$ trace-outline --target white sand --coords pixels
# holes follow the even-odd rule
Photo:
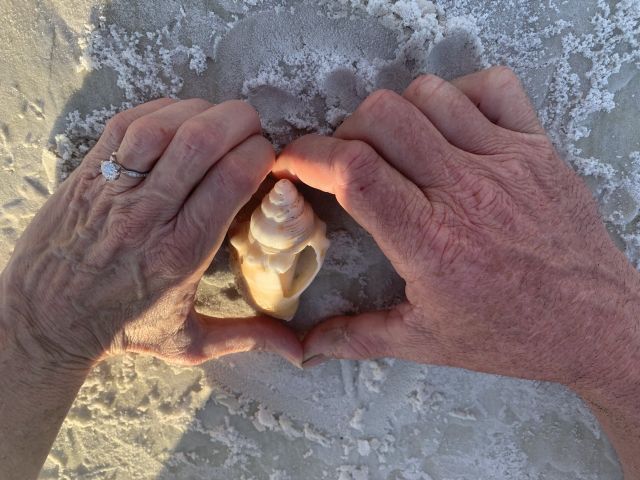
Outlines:
[[[0,0],[0,211],[0,261],[5,262],[17,237],[42,203],[94,142],[107,119],[121,108],[161,95],[200,96],[216,101],[236,97],[246,98],[260,111],[266,132],[278,147],[305,131],[328,132],[375,87],[401,89],[421,72],[434,72],[449,78],[494,63],[510,64],[521,76],[557,146],[593,188],[614,238],[632,261],[640,264],[640,145],[638,111],[640,104],[640,0],[608,2],[441,0],[437,1],[345,0],[308,3],[263,1],[135,1],[131,2]],[[391,361],[337,362],[303,373],[266,354],[239,355],[196,368],[175,368],[149,358],[131,356],[102,363],[89,378],[62,429],[41,478],[143,479],[162,478],[355,479],[613,479],[622,478],[613,451],[583,404],[562,387]],[[307,326],[328,315],[381,307],[398,301],[404,287],[370,238],[323,193],[305,192],[328,225],[333,242],[325,268],[304,299],[295,326]],[[236,289],[224,248],[215,260],[199,291],[199,308],[213,315],[251,314]]]

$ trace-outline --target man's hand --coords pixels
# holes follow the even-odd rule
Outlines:
[[[590,192],[554,151],[516,77],[507,69],[497,68],[465,77],[450,84],[432,75],[419,78],[400,96],[386,90],[373,93],[330,139],[310,135],[290,145],[278,159],[276,171],[289,170],[310,185],[335,194],[339,202],[371,234],[405,280],[407,302],[388,311],[332,319],[315,327],[304,340],[307,361],[318,355],[340,358],[398,357],[428,363],[450,365],[506,375],[576,384],[586,372],[607,373],[607,360],[596,361],[594,343],[613,355],[617,341],[629,327],[629,319],[620,315],[618,299],[637,285],[637,277],[608,237]]]
[[[624,386],[624,380],[640,379],[638,319],[640,283],[637,273],[611,242],[588,188],[556,154],[516,76],[506,68],[493,68],[449,83],[431,75],[416,79],[402,96],[388,91],[374,92],[331,138],[307,135],[290,145],[277,160],[275,173],[294,175],[307,184],[336,195],[337,200],[373,237],[406,282],[406,302],[387,311],[330,319],[312,329],[304,339],[306,367],[330,358],[359,359],[377,357],[394,357],[524,378],[561,382],[587,394]]]
[[[305,339],[305,357],[363,358],[389,356],[528,378],[574,383],[593,365],[592,341],[606,346],[614,331],[622,334],[628,326],[622,318],[611,318],[618,310],[614,300],[630,289],[633,273],[608,237],[589,191],[556,154],[515,76],[505,69],[495,69],[462,78],[452,84],[433,76],[420,77],[400,96],[388,91],[374,92],[331,138],[308,136],[290,145],[278,160],[277,170],[288,169],[309,185],[334,193],[341,204],[371,234],[405,280],[407,302],[388,311],[333,319],[314,328]]]

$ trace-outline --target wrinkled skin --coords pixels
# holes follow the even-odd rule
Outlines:
[[[119,114],[109,122],[101,139],[79,167],[44,206],[20,240],[4,275],[5,304],[23,319],[28,333],[22,337],[26,343],[33,337],[58,361],[83,367],[105,356],[129,351],[150,353],[175,363],[194,364],[229,353],[256,349],[273,351],[299,365],[302,351],[296,336],[277,321],[267,318],[237,319],[215,319],[196,313],[193,306],[197,284],[224,238],[229,225],[241,206],[248,201],[270,170],[276,157],[272,147],[262,136],[258,114],[246,103],[234,101],[214,106],[203,100],[176,101],[161,99]],[[153,172],[144,180],[124,176],[107,184],[99,171],[100,162],[117,149],[119,161],[129,169]]]
[[[107,356],[130,352],[148,353],[177,364],[195,364],[230,353],[257,349],[276,352],[299,367],[303,349],[296,335],[278,321],[264,317],[240,319],[207,317],[194,311],[196,286],[217,251],[234,216],[253,194],[272,168],[276,154],[262,134],[257,112],[244,102],[232,101],[214,106],[203,100],[174,101],[162,98],[119,114],[110,121],[100,139],[82,163],[45,204],[20,239],[0,281],[0,480],[36,478],[71,404],[93,365]],[[151,173],[143,179],[124,176],[108,184],[99,172],[99,164],[117,150],[119,160],[127,169]]]
[[[93,365],[101,358],[125,352],[145,352],[176,363],[192,364],[233,352],[258,349],[276,352],[296,365],[312,366],[330,358],[366,359],[385,356],[532,379],[557,381],[574,389],[589,403],[612,439],[629,478],[640,478],[640,408],[637,401],[640,382],[639,275],[610,241],[589,191],[551,146],[517,78],[506,68],[493,68],[448,83],[434,76],[419,77],[401,96],[385,90],[373,93],[332,137],[305,136],[288,146],[275,164],[272,146],[262,137],[256,111],[240,101],[213,106],[201,100],[157,100],[118,115],[77,170],[50,199],[25,232],[1,278],[0,371],[0,463],[11,478],[35,478],[78,389]],[[272,168],[277,175],[296,177],[313,187],[329,192],[373,237],[406,282],[406,302],[387,311],[332,318],[312,328],[301,345],[293,331],[270,318],[216,319],[199,314],[192,308],[197,284],[221,243],[230,222]],[[106,185],[97,168],[115,149],[126,168],[152,172],[144,181],[127,177]]]
[[[429,75],[416,79],[401,96],[389,91],[376,91],[340,126],[332,139],[310,135],[291,143],[277,161],[275,171],[282,176],[293,176],[316,188],[332,193],[346,210],[371,234],[406,283],[406,302],[387,311],[330,319],[314,327],[304,339],[306,368],[333,358],[357,359],[391,357],[531,379],[561,382],[596,402],[608,402],[602,392],[630,395],[628,384],[639,377],[640,344],[637,313],[640,309],[640,283],[638,274],[611,241],[586,186],[555,152],[516,76],[509,69],[497,67],[449,82]],[[638,427],[629,429],[634,439],[630,442],[613,427],[608,428],[630,473],[634,470],[631,450],[639,448]],[[618,418],[637,421],[637,411],[628,404]],[[610,427],[614,415],[599,416]]]
[[[317,327],[306,338],[305,358],[318,354],[341,358],[364,358],[390,356],[523,377],[573,383],[592,365],[593,341],[606,343],[612,329],[627,328],[621,319],[601,320],[618,309],[614,299],[602,301],[603,292],[627,291],[638,282],[634,272],[610,240],[591,195],[584,184],[559,157],[544,132],[515,76],[507,69],[495,69],[449,83],[433,76],[420,77],[401,96],[389,91],[376,91],[337,131],[334,138],[305,137],[290,145],[280,158],[276,170],[292,172],[310,185],[336,194],[338,201],[370,232],[406,283],[407,302],[385,312],[338,318]]]

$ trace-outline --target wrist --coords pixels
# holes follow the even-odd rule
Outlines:
[[[35,303],[29,296],[24,295],[19,287],[20,283],[8,274],[8,268],[0,277],[0,346],[7,352],[11,352],[12,358],[18,358],[26,364],[33,373],[45,372],[49,376],[56,373],[60,373],[66,377],[75,372],[85,376],[98,359],[87,355],[79,354],[80,349],[73,347],[73,335],[66,335],[61,331],[55,332],[55,326],[60,325],[62,330],[63,321],[57,322],[54,314],[50,311],[47,319],[42,318],[34,307]]]
[[[598,329],[594,329],[594,334],[584,341],[589,343],[585,348],[589,350],[586,361],[580,362],[584,368],[569,387],[591,403],[598,405],[614,405],[621,408],[627,401],[635,407],[637,396],[640,391],[640,274],[627,264],[622,284],[624,288],[603,295],[602,301],[611,305],[608,314],[597,320]]]
[[[36,478],[66,415],[89,371],[89,367],[85,363],[69,358],[38,331],[29,315],[30,305],[16,291],[14,296],[8,295],[11,289],[7,287],[5,274],[0,277],[0,419],[0,461],[1,469],[0,478]]]
[[[638,298],[640,290],[640,275],[634,269],[624,284],[627,288],[615,295],[619,313],[614,317],[615,322],[610,329],[613,333],[603,343],[606,348],[602,348],[595,341],[593,347],[596,351],[592,365],[597,366],[589,371],[582,379],[570,387],[585,401],[599,421],[604,431],[613,445],[624,471],[625,478],[640,478],[640,462],[637,457],[640,446],[640,404],[637,399],[640,394],[640,302]],[[604,318],[603,322],[612,321]],[[617,324],[625,327],[620,329]],[[600,366],[607,365],[606,369]]]

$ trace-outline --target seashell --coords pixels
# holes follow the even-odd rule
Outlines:
[[[321,268],[330,242],[326,237],[326,224],[319,219],[291,181],[284,179],[277,182],[269,194],[264,197],[261,204],[253,213],[249,222],[242,224],[230,240],[237,253],[235,260],[237,270],[241,275],[252,304],[261,311],[271,316],[285,320],[292,320],[298,307],[300,295],[307,289]]]

